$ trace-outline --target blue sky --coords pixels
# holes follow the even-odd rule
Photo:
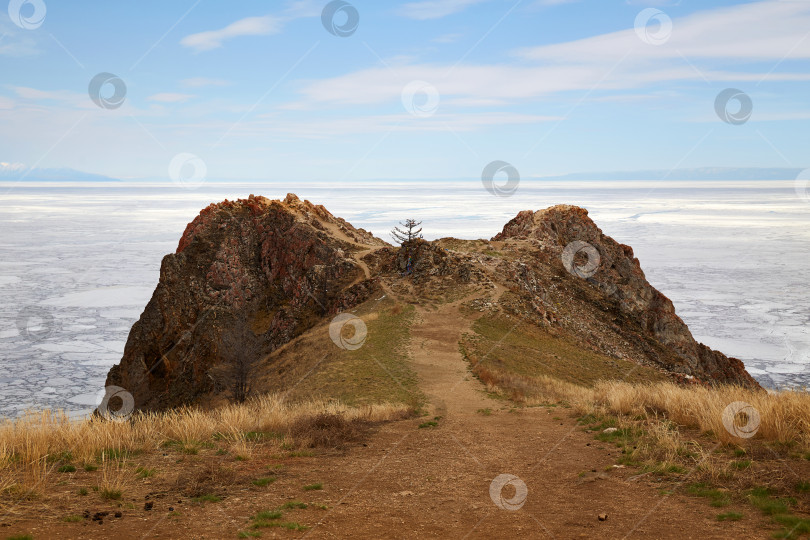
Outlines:
[[[810,113],[810,2],[800,0],[743,2],[728,1],[554,0],[443,0],[404,2],[351,1],[360,19],[355,32],[343,37],[329,33],[321,20],[326,1],[217,1],[61,2],[12,0],[9,10],[0,13],[0,163],[0,167],[65,167],[122,178],[168,179],[171,161],[179,154],[198,156],[211,180],[253,179],[274,181],[473,178],[493,159],[511,163],[526,177],[593,171],[705,167],[806,167]],[[118,108],[100,108],[88,95],[88,82],[101,72],[114,74],[126,84],[125,102]],[[720,120],[715,99],[726,88],[740,89],[754,105],[749,119],[737,125]],[[344,24],[345,10],[336,14],[335,25]],[[740,104],[732,100],[727,110],[733,115]]]

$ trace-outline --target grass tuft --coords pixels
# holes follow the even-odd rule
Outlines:
[[[103,488],[99,491],[100,496],[104,499],[111,500],[120,500],[122,497],[122,491],[113,489]]]
[[[283,517],[283,513],[277,510],[271,511],[267,510],[263,511],[257,513],[253,518],[255,520],[274,520],[279,519]]]
[[[687,489],[688,492],[693,495],[710,499],[712,507],[721,507],[728,506],[731,502],[727,493],[719,489],[710,487],[704,483],[696,483],[691,485]]]
[[[200,496],[191,498],[192,502],[201,504],[207,502],[215,503],[219,502],[223,499],[217,495],[211,494],[205,494]]]
[[[784,530],[777,532],[774,536],[777,538],[794,539],[810,533],[810,519],[800,517],[792,515],[779,515],[774,517],[774,521],[778,523],[784,527]]]
[[[137,477],[143,479],[148,478],[154,476],[155,472],[155,470],[142,467],[137,467],[135,472],[136,472]]]
[[[258,478],[253,480],[252,483],[253,484],[260,487],[264,487],[276,481],[276,477],[261,477],[263,478]]]

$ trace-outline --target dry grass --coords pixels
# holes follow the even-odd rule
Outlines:
[[[635,384],[619,381],[602,381],[589,388],[550,377],[529,377],[480,369],[475,372],[492,392],[503,394],[528,405],[563,401],[569,403],[579,414],[612,414],[647,420],[653,434],[666,448],[668,439],[675,440],[673,424],[710,433],[722,443],[740,443],[741,439],[727,430],[723,422],[724,412],[731,403],[742,402],[749,404],[760,414],[759,427],[754,438],[790,445],[797,445],[804,450],[810,450],[810,393],[800,390],[787,390],[776,392],[767,392],[731,386],[706,387],[698,386],[684,386],[668,382]],[[734,418],[736,425],[744,424],[746,419],[738,417]]]
[[[133,479],[132,473],[126,466],[126,460],[120,461],[108,458],[106,454],[102,454],[101,474],[97,485],[97,489],[103,498],[115,500],[119,499],[126,488]]]
[[[760,419],[756,437],[766,440],[787,444],[797,443],[804,448],[810,448],[810,395],[805,391],[788,390],[776,392],[766,392],[731,386],[707,387],[685,387],[670,383],[635,385],[614,381],[598,383],[592,391],[591,401],[606,407],[609,412],[633,416],[660,413],[679,425],[696,428],[704,432],[711,432],[723,443],[739,442],[739,438],[735,436],[726,429],[723,422],[724,412],[731,403],[742,402],[749,404],[759,413]],[[744,424],[745,418],[734,418],[737,425]]]
[[[405,418],[413,412],[408,406],[393,404],[376,404],[359,407],[349,407],[337,402],[316,401],[292,404],[275,395],[266,395],[240,405],[234,404],[210,411],[188,408],[161,413],[138,414],[123,423],[95,418],[75,421],[63,414],[44,411],[0,424],[0,500],[34,498],[45,492],[54,476],[53,471],[59,464],[100,462],[102,472],[98,487],[99,492],[113,497],[125,489],[132,473],[126,465],[129,456],[152,452],[167,444],[175,444],[184,449],[195,449],[203,443],[210,444],[212,440],[225,440],[233,453],[245,459],[250,458],[255,444],[247,434],[266,433],[280,434],[278,444],[312,445],[323,440],[322,419],[329,418],[341,425],[349,426]]]

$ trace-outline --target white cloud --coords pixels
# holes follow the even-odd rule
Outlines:
[[[4,173],[11,172],[19,172],[24,170],[28,168],[25,164],[21,163],[0,162],[0,172]]]
[[[165,103],[183,103],[196,96],[190,94],[174,93],[159,93],[148,97],[147,99],[151,101],[155,101]]]
[[[181,81],[183,85],[196,88],[210,86],[227,86],[231,84],[228,81],[203,77],[197,77],[193,78],[185,79]]]
[[[704,58],[754,60],[779,60],[783,58],[810,58],[810,38],[807,33],[810,26],[810,2],[770,0],[699,12],[692,15],[674,20],[671,37],[664,45],[654,46],[641,42],[633,28],[566,43],[522,49],[518,54],[527,59],[560,62],[595,63],[619,59],[631,50],[634,60],[698,59]]]
[[[296,0],[289,3],[284,13],[291,18],[308,17],[320,17],[323,9],[326,2],[322,0]]]
[[[81,94],[65,90],[43,90],[27,87],[14,87],[13,89],[16,94],[23,99],[41,102],[42,101],[57,101],[72,104],[81,101],[89,101],[86,94]]]
[[[427,1],[412,2],[402,5],[396,12],[403,17],[419,20],[425,20],[441,18],[462,11],[472,5],[481,3],[488,0],[425,0]]]
[[[242,36],[271,35],[280,32],[282,27],[282,19],[271,16],[264,16],[260,17],[250,17],[239,20],[219,30],[201,32],[184,37],[181,41],[182,45],[194,49],[198,52],[210,50],[221,47],[224,41],[235,37]]]
[[[349,105],[378,104],[400,100],[403,88],[412,80],[427,81],[438,89],[443,104],[465,106],[507,105],[566,91],[589,91],[597,84],[601,90],[617,90],[642,87],[651,83],[682,80],[702,81],[701,75],[689,66],[664,66],[639,70],[631,69],[615,70],[609,77],[610,65],[554,65],[538,67],[489,65],[461,66],[450,71],[447,66],[422,65],[398,66],[395,78],[387,68],[371,68],[335,78],[313,82],[303,88],[305,103],[288,104],[287,108],[307,109],[322,104],[342,103]],[[763,76],[756,73],[711,71],[703,72],[714,81],[759,81]],[[810,80],[810,74],[770,74],[768,80]]]
[[[536,0],[535,5],[542,6],[552,6],[571,3],[578,2],[581,0]]]
[[[194,49],[199,52],[220,48],[226,40],[236,37],[245,36],[270,35],[280,33],[287,22],[300,18],[315,17],[320,17],[325,2],[321,0],[294,0],[287,3],[287,7],[276,15],[270,15],[249,17],[236,21],[221,29],[196,33],[185,37],[181,41],[182,45]]]
[[[459,40],[462,36],[462,34],[456,33],[446,34],[436,37],[432,41],[436,43],[453,43]]]
[[[626,0],[627,5],[650,6],[654,7],[675,6],[681,4],[681,0]]]
[[[399,101],[403,86],[414,80],[426,81],[438,88],[443,105],[468,106],[509,105],[565,91],[617,90],[636,89],[663,82],[708,80],[712,82],[810,81],[810,73],[771,69],[783,58],[810,58],[810,2],[793,2],[770,0],[697,13],[674,21],[672,37],[665,45],[655,46],[642,42],[633,28],[580,40],[519,50],[514,55],[525,61],[515,65],[458,65],[414,64],[394,65],[395,77],[388,68],[369,68],[333,78],[308,83],[301,90],[303,101],[287,107],[305,109],[324,104],[342,103],[350,105],[377,104]]]
[[[19,57],[38,55],[41,51],[39,47],[41,38],[35,33],[20,29],[13,25],[3,10],[3,15],[0,15],[0,56]]]
[[[240,135],[250,137],[265,136],[270,133],[291,137],[322,139],[358,134],[396,132],[471,132],[491,126],[530,124],[558,121],[560,117],[511,113],[481,113],[471,114],[439,113],[428,118],[418,118],[404,112],[400,114],[381,115],[364,117],[352,116],[334,119],[296,120],[286,120],[276,114],[260,115],[258,119],[239,127]]]

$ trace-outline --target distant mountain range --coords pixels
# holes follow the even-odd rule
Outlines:
[[[0,181],[6,180],[11,181],[33,181],[46,182],[59,181],[88,182],[115,182],[119,181],[118,179],[68,168],[30,168],[24,164],[14,163],[0,162]]]
[[[800,168],[739,168],[705,167],[705,168],[662,170],[621,171],[609,172],[574,173],[558,176],[539,177],[544,180],[603,180],[610,181],[633,180],[795,180],[804,169]]]
[[[696,181],[703,180],[795,180],[804,168],[747,168],[705,167],[701,168],[666,170],[608,171],[574,173],[552,176],[528,177],[533,179],[544,180],[638,181],[688,180]],[[68,168],[30,168],[23,164],[0,162],[0,181],[64,182],[120,182],[120,179]],[[250,183],[251,180],[233,180]],[[368,181],[385,181],[385,179],[376,179]],[[402,181],[402,179],[392,179],[396,181]],[[467,180],[465,177],[457,180]],[[130,182],[139,182],[134,179]]]

